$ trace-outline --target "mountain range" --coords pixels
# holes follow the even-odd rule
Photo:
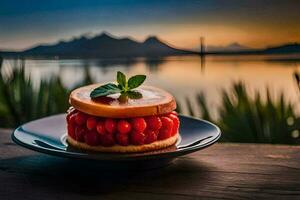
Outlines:
[[[265,50],[265,53],[273,54],[285,52],[283,53],[300,53],[300,44],[298,43],[289,43],[291,44],[287,44],[279,46],[274,47],[270,47]]]
[[[189,51],[177,49],[163,42],[155,36],[150,36],[144,42],[139,42],[129,38],[117,38],[107,33],[103,33],[94,37],[90,38],[83,36],[73,39],[69,41],[61,41],[55,44],[45,45],[39,45],[20,52],[10,52],[10,54],[14,54],[20,56],[30,56],[34,57],[45,56],[72,57],[102,57],[106,58],[115,57],[142,57],[157,56],[180,55],[182,54],[193,53]]]
[[[225,46],[219,46],[209,45],[205,48],[207,52],[235,52],[248,51],[253,50],[252,48],[242,45],[236,42],[232,43],[231,43]]]
[[[226,46],[208,46],[206,49],[206,53],[209,54],[285,54],[296,53],[300,53],[300,44],[298,43],[292,43],[269,47],[262,49],[255,49],[245,46],[241,45],[238,43],[233,43]]]
[[[83,36],[66,41],[62,41],[52,44],[39,45],[22,51],[8,52],[0,51],[0,55],[4,56],[33,57],[57,57],[61,58],[78,57],[105,58],[144,57],[159,57],[175,55],[199,54],[199,51],[185,50],[176,48],[162,41],[155,36],[151,36],[142,42],[137,41],[130,38],[117,38],[108,33],[104,32],[93,37],[89,37]],[[205,49],[207,54],[270,54],[293,53],[300,53],[300,44],[296,43],[287,44],[275,47],[271,47],[264,49],[253,49],[235,42],[225,46],[207,46]]]

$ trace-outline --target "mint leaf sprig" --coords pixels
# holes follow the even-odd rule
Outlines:
[[[146,78],[146,76],[144,75],[136,75],[129,78],[127,82],[126,77],[122,72],[118,71],[117,74],[117,85],[113,83],[109,83],[96,88],[90,93],[90,97],[93,98],[95,98],[109,95],[119,93],[124,94],[128,93],[130,94],[132,93],[132,89],[134,89],[142,85]]]

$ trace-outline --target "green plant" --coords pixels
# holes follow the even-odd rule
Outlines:
[[[14,68],[11,75],[4,77],[1,73],[0,80],[1,105],[5,108],[1,113],[1,126],[15,126],[30,120],[45,116],[56,113],[63,112],[66,110],[67,104],[66,100],[68,96],[68,91],[63,87],[59,78],[53,78],[49,81],[41,81],[38,87],[39,89],[35,90],[32,83],[30,77],[27,77],[23,65],[19,68]]]
[[[271,98],[269,90],[266,90],[267,96],[265,102],[261,99],[260,95],[257,91],[254,99],[251,99],[245,88],[245,85],[240,82],[234,85],[233,90],[233,98],[230,100],[230,93],[223,91],[223,106],[220,110],[220,118],[219,125],[224,132],[225,139],[235,142],[245,142],[268,143],[293,143],[292,133],[293,129],[286,121],[291,118],[295,121],[296,117],[291,104],[285,101],[283,94],[280,95],[280,100],[277,102]]]
[[[259,92],[255,92],[254,98],[251,98],[248,92],[247,92],[245,84],[241,82],[233,83],[232,89],[228,91],[222,90],[222,105],[218,108],[219,118],[213,121],[220,126],[223,133],[222,141],[259,143],[294,144],[299,143],[299,139],[293,137],[293,134],[298,132],[297,128],[300,128],[300,121],[298,116],[294,112],[293,106],[289,102],[285,101],[283,93],[281,93],[278,101],[276,101],[271,97],[269,89],[266,89],[266,99],[263,100]],[[203,95],[199,95],[198,100],[202,113],[202,117],[209,120],[212,120],[206,101]]]
[[[25,71],[24,62],[21,62],[20,66],[14,66],[10,75],[0,73],[0,127],[15,127],[25,122],[42,117],[58,113],[62,113],[66,111],[69,106],[68,102],[68,98],[70,90],[63,86],[60,77],[56,76],[47,81],[42,80],[36,88],[33,85],[30,76],[26,76]],[[86,70],[86,75],[84,81],[78,85],[78,86],[92,82]]]

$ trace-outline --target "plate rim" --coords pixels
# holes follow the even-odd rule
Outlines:
[[[11,137],[12,141],[21,146],[31,150],[49,155],[66,158],[79,159],[91,160],[114,161],[122,161],[127,160],[125,161],[135,160],[133,161],[139,160],[150,159],[159,157],[160,158],[173,158],[185,155],[208,147],[212,145],[218,141],[222,134],[220,128],[216,125],[209,121],[190,116],[179,114],[180,117],[182,117],[204,122],[210,125],[216,129],[217,135],[213,139],[206,143],[191,146],[175,151],[171,151],[152,154],[145,155],[141,154],[125,154],[103,153],[93,153],[89,154],[88,152],[67,152],[69,151],[59,149],[59,150],[38,146],[33,145],[22,141],[18,139],[14,134],[19,131],[24,125],[40,120],[51,117],[59,116],[60,115],[64,115],[64,113],[59,113],[61,114],[52,115],[40,118],[23,124],[18,127],[12,132]]]

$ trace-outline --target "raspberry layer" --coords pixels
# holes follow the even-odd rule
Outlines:
[[[68,136],[74,141],[92,146],[96,146],[111,147],[116,145],[121,146],[136,146],[152,144],[158,141],[163,141],[173,137],[178,133],[179,127],[179,119],[176,112],[172,112],[167,114],[156,116],[152,116],[133,118],[125,118],[121,119],[117,118],[105,118],[89,115],[79,111],[71,107],[68,111],[66,119],[67,119]]]

